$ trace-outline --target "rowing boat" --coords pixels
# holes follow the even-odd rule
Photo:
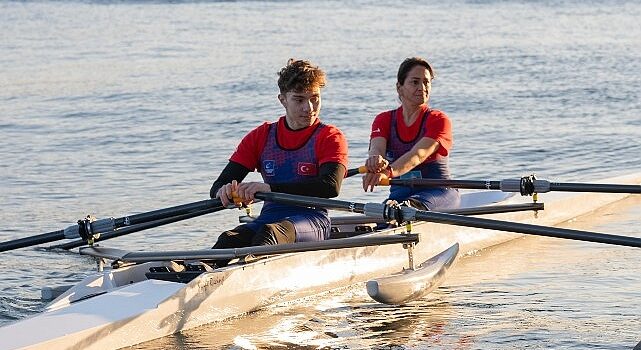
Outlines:
[[[114,349],[129,346],[209,323],[220,321],[273,305],[327,292],[350,285],[367,282],[368,291],[375,299],[392,300],[396,295],[388,296],[390,286],[396,288],[396,282],[416,261],[422,275],[420,297],[438,285],[457,257],[522,236],[517,233],[416,221],[412,225],[373,230],[375,220],[361,217],[337,217],[333,219],[334,234],[337,242],[356,242],[350,247],[343,245],[296,250],[290,247],[279,252],[251,250],[235,252],[239,262],[215,270],[197,255],[184,252],[169,254],[140,254],[102,247],[83,248],[82,253],[93,256],[101,262],[105,259],[117,260],[115,264],[90,275],[50,303],[43,312],[0,328],[0,349]],[[527,224],[554,225],[592,211],[626,196],[620,193],[545,193],[545,211],[521,211],[492,214],[492,218]],[[472,208],[498,204],[521,204],[530,201],[529,197],[522,197],[499,191],[462,191],[462,207]],[[641,173],[604,181],[634,184],[641,184]],[[389,243],[361,244],[356,240],[379,239],[388,236]]]

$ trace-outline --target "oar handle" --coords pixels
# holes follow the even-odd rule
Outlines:
[[[346,178],[359,174],[363,174],[367,172],[367,167],[363,166],[361,166],[357,168],[349,169],[346,173],[345,179]]]

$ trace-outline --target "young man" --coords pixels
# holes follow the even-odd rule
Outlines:
[[[211,198],[220,198],[224,206],[233,204],[233,192],[244,204],[253,201],[256,192],[277,192],[327,198],[337,197],[347,166],[347,142],[342,132],[334,126],[321,123],[319,118],[321,107],[321,90],[325,85],[325,72],[307,61],[290,59],[285,67],[280,70],[278,84],[280,91],[278,98],[285,109],[285,115],[274,122],[261,124],[244,137],[210,191]],[[220,235],[213,249],[324,240],[330,235],[330,221],[326,209],[295,206],[266,201],[259,215],[253,222],[241,225]],[[257,169],[262,174],[263,182],[242,182],[248,173]],[[218,261],[219,266],[226,265],[228,261]]]

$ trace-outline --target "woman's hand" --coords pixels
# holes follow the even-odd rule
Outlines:
[[[383,156],[379,155],[372,155],[367,158],[365,165],[367,168],[369,173],[378,173],[385,169],[389,164],[389,163]]]
[[[367,172],[363,177],[363,188],[366,193],[368,191],[373,192],[375,186],[379,185],[379,184],[383,179],[387,179],[389,177],[383,173],[373,173]]]

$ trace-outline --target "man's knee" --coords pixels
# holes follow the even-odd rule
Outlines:
[[[237,248],[243,247],[249,245],[255,233],[242,225],[231,230],[222,232],[212,249]]]
[[[295,228],[292,222],[286,220],[278,222],[264,225],[262,229],[256,234],[252,242],[252,245],[270,245],[290,243],[294,243],[296,235]]]

